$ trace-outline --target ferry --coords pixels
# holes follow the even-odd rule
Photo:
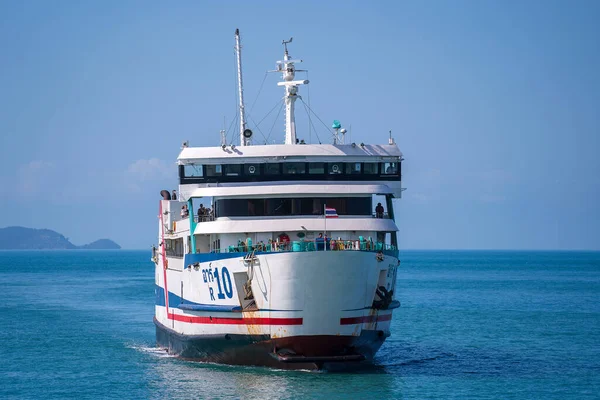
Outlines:
[[[396,279],[399,265],[398,230],[395,220],[395,202],[402,194],[401,171],[402,155],[391,134],[387,144],[346,143],[346,130],[334,120],[329,144],[311,144],[297,137],[294,111],[300,87],[310,82],[296,78],[296,65],[302,61],[289,56],[288,47],[292,40],[283,41],[284,55],[277,65],[285,110],[285,141],[281,144],[257,143],[246,121],[243,94],[240,35],[236,29],[235,37],[239,106],[239,144],[227,143],[221,130],[221,145],[213,147],[192,147],[185,141],[177,160],[180,183],[174,197],[165,189],[158,210],[158,245],[153,248],[152,260],[155,264],[156,303],[154,320],[157,345],[182,359],[236,365],[263,366],[282,369],[332,370],[372,363],[375,354],[391,333],[392,313],[401,305],[397,298]]]

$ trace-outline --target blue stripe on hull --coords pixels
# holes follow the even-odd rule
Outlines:
[[[169,291],[169,295],[168,299],[170,308],[179,308],[183,310],[199,311],[228,312],[241,311],[241,307],[234,305],[226,305],[204,304],[192,302]],[[156,297],[155,304],[159,306],[166,306],[165,301],[165,291],[163,287],[156,285],[155,290]]]
[[[233,258],[239,258],[243,257],[248,253],[236,252],[230,253],[205,253],[189,254],[185,254],[184,259],[184,267],[197,262],[201,263]],[[260,252],[256,252],[257,255]]]
[[[193,304],[185,303],[179,305],[178,308],[182,310],[197,311],[203,311],[226,312],[241,312],[242,309],[241,306],[231,305],[224,305],[202,304]]]
[[[157,285],[155,285],[155,293],[156,297],[155,302],[156,305],[166,307],[165,300],[165,292],[164,288]],[[181,303],[181,297],[169,291],[168,303],[169,301],[169,307],[174,307],[172,308],[178,307]]]

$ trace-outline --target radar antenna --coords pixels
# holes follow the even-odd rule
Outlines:
[[[283,40],[282,43],[284,47],[284,56],[283,60],[277,62],[277,70],[274,72],[281,72],[283,80],[282,82],[278,82],[277,86],[284,86],[285,92],[284,100],[286,108],[285,111],[286,120],[285,127],[286,129],[285,144],[296,144],[296,133],[294,109],[294,104],[297,98],[301,96],[298,95],[298,86],[301,85],[308,84],[309,80],[294,80],[296,70],[294,64],[302,62],[302,60],[296,59],[297,60],[290,59],[288,51],[287,44],[292,43],[293,37],[288,40]]]

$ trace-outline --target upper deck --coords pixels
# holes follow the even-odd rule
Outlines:
[[[184,147],[178,158],[180,185],[195,184],[201,186],[205,184],[240,182],[343,181],[347,182],[386,181],[398,185],[401,178],[401,168],[402,154],[396,144],[380,145],[348,144],[321,144],[317,145],[305,144],[296,145],[273,145],[205,147]]]

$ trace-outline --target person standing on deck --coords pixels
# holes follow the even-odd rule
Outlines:
[[[376,218],[383,218],[384,211],[384,207],[380,204],[382,203],[378,203],[375,209],[376,214]]]
[[[200,206],[198,210],[198,221],[200,222],[205,221],[205,217],[207,214],[207,210],[202,203]]]

